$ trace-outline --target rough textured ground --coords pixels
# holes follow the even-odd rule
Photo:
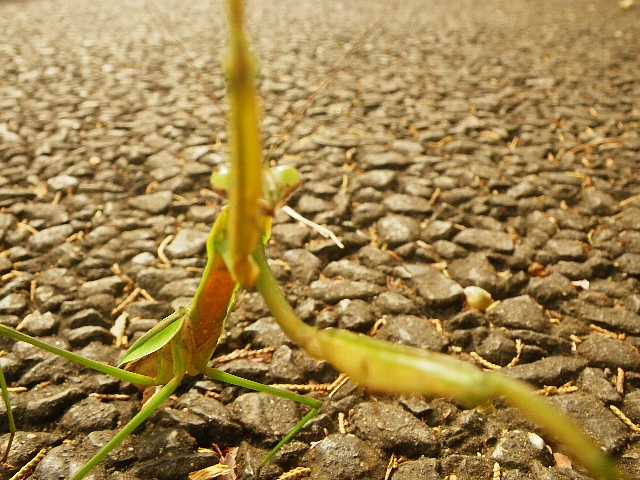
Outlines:
[[[299,212],[334,229],[346,245],[344,251],[280,214],[268,249],[280,281],[301,317],[311,323],[368,332],[378,318],[387,320],[375,336],[448,353],[471,361],[471,351],[502,367],[516,356],[517,341],[524,345],[519,364],[503,370],[538,387],[574,384],[577,392],[551,397],[620,461],[629,478],[640,478],[639,437],[612,414],[608,406],[618,406],[634,423],[640,423],[640,86],[638,78],[640,8],[622,12],[612,0],[513,2],[455,0],[447,3],[406,1],[386,12],[382,23],[315,102],[273,157],[299,167],[305,182],[289,203]],[[156,2],[169,18],[172,34],[168,34],[149,4],[133,1],[0,1],[0,322],[91,357],[115,364],[121,353],[110,330],[120,313],[112,310],[136,287],[144,288],[157,302],[140,299],[125,308],[130,338],[189,300],[205,260],[204,241],[220,202],[207,188],[210,171],[226,160],[226,125],[170,37],[180,37],[215,94],[223,100],[224,85],[219,66],[224,34],[222,7],[201,2]],[[466,411],[451,401],[374,398],[347,384],[323,402],[322,412],[265,471],[266,479],[294,466],[311,466],[313,479],[382,479],[391,454],[406,458],[392,479],[489,479],[497,462],[505,480],[586,478],[531,443],[529,432],[541,432],[499,401],[491,412]],[[301,414],[294,404],[197,379],[185,383],[172,401],[94,471],[91,478],[183,479],[189,472],[216,462],[214,456],[196,447],[244,445],[238,457],[239,478],[274,444]],[[141,396],[130,385],[70,364],[35,348],[3,339],[1,364],[11,384],[29,389],[12,395],[20,431],[8,463],[19,468],[42,447],[51,448],[37,470],[37,479],[65,478],[138,410]],[[291,115],[386,7],[387,2],[279,2],[251,5],[250,28],[259,60],[266,143],[272,144]],[[276,348],[261,361],[237,360],[222,365],[225,370],[266,383],[332,382],[338,375],[327,364],[311,360],[278,332],[257,294],[243,294],[218,349],[222,355],[247,346]],[[464,310],[461,286],[480,285],[503,303],[488,314]],[[131,393],[131,399],[106,402],[87,396],[91,393]],[[169,234],[174,236],[165,249],[170,268],[155,253]],[[338,413],[345,413],[348,435],[338,433]],[[2,467],[0,478],[9,478],[16,468]]]

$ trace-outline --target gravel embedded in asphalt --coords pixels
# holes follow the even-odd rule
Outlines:
[[[640,471],[638,437],[609,412],[614,404],[638,423],[640,380],[640,88],[638,62],[640,7],[622,10],[614,0],[514,2],[460,0],[439,4],[408,0],[391,10],[383,0],[350,4],[285,0],[250,4],[249,29],[259,63],[260,92],[264,99],[263,136],[267,147],[275,143],[288,119],[381,14],[384,20],[314,102],[272,156],[301,170],[304,182],[288,203],[315,221],[329,224],[346,245],[345,251],[278,213],[268,251],[278,278],[299,315],[311,323],[367,331],[378,318],[388,318],[379,336],[450,353],[471,362],[471,351],[505,367],[522,341],[520,365],[504,368],[539,387],[573,382],[580,390],[555,400],[617,458],[631,479]],[[115,364],[122,353],[110,329],[121,312],[140,320],[126,328],[135,337],[193,295],[205,260],[204,237],[221,202],[208,188],[210,171],[227,161],[225,122],[172,39],[179,37],[216,97],[224,102],[224,81],[220,66],[226,28],[220,2],[157,0],[172,30],[169,34],[148,2],[61,0],[0,1],[0,291],[0,322],[91,358]],[[382,479],[391,454],[407,458],[396,473],[401,478],[475,478],[490,478],[497,460],[504,479],[585,478],[554,465],[554,459],[528,442],[534,430],[559,454],[562,449],[498,400],[494,411],[483,415],[444,399],[377,399],[348,384],[323,401],[321,413],[263,471],[267,479],[298,465],[312,468],[311,478]],[[139,410],[140,394],[129,384],[80,368],[30,346],[0,338],[0,363],[10,383],[30,390],[13,396],[19,432],[7,466],[0,467],[0,479],[9,478],[44,446],[49,449],[33,478],[65,478]],[[289,403],[197,378],[184,384],[167,404],[95,470],[95,479],[140,478],[179,479],[218,460],[200,448],[242,446],[237,459],[240,479],[295,422],[302,411]],[[219,368],[266,383],[331,383],[338,374],[325,362],[312,360],[279,332],[258,294],[242,294],[216,354],[225,354],[248,345],[278,349],[261,363],[235,359]],[[488,313],[464,311],[462,288],[473,284],[487,288],[500,305]],[[141,297],[121,310],[113,311],[138,286],[160,303]],[[89,393],[132,395],[99,405]],[[347,436],[338,433],[338,413],[347,414]],[[403,417],[409,426],[418,421],[426,430],[404,432]]]

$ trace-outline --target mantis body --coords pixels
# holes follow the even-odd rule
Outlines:
[[[230,38],[225,70],[228,78],[230,155],[231,163],[229,170],[215,175],[212,180],[215,189],[226,192],[229,202],[215,222],[207,240],[207,262],[202,279],[192,303],[169,316],[132,345],[121,361],[122,369],[95,362],[49,345],[1,325],[0,334],[34,345],[78,363],[140,386],[161,386],[135,417],[85,465],[72,476],[73,480],[81,480],[174,392],[186,375],[204,374],[212,379],[277,395],[310,406],[310,411],[263,460],[262,466],[314,416],[320,406],[318,401],[239,378],[207,366],[220,338],[238,286],[257,288],[278,323],[287,336],[316,358],[327,360],[358,384],[375,392],[448,397],[455,398],[469,407],[483,404],[502,396],[532,421],[560,440],[565,447],[594,477],[609,480],[621,478],[610,461],[600,449],[568,419],[561,415],[524,384],[500,375],[486,373],[467,363],[441,354],[391,344],[337,329],[319,330],[304,323],[297,317],[281,291],[267,261],[263,245],[269,235],[270,218],[276,208],[299,183],[299,175],[287,167],[270,169],[263,166],[259,136],[259,111],[254,83],[256,67],[244,33],[242,5],[238,0],[230,0],[228,5]],[[11,431],[16,428],[10,416]]]

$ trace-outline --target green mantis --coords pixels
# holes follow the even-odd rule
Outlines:
[[[0,328],[3,335],[32,344],[94,369],[140,386],[163,385],[131,421],[83,467],[73,475],[73,479],[83,478],[172,394],[186,375],[203,374],[213,379],[278,395],[307,405],[311,410],[262,462],[266,462],[318,411],[318,401],[234,377],[206,366],[218,342],[238,285],[257,288],[285,333],[314,357],[328,360],[339,370],[347,373],[353,381],[375,392],[453,397],[470,406],[482,404],[502,395],[532,420],[562,440],[568,450],[598,478],[609,479],[619,478],[610,462],[598,448],[568,420],[558,414],[543,400],[522,384],[504,377],[485,373],[462,361],[430,352],[393,345],[335,329],[321,331],[300,322],[283,295],[268,265],[263,245],[269,234],[270,215],[299,182],[298,173],[288,168],[265,169],[262,164],[258,127],[259,116],[254,83],[255,62],[250,58],[242,21],[243,15],[241,2],[229,2],[230,32],[229,53],[224,66],[229,80],[231,165],[228,173],[220,172],[213,178],[214,187],[228,194],[229,204],[216,221],[207,240],[207,261],[200,285],[192,303],[166,318],[135,343],[120,361],[125,370],[94,362],[50,346],[5,327]]]

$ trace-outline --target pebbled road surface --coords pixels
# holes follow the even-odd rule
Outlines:
[[[512,2],[457,0],[445,3],[406,1],[390,8],[387,2],[251,2],[249,27],[259,61],[265,143],[277,144],[272,158],[298,166],[305,180],[289,204],[311,219],[330,225],[346,244],[345,251],[278,214],[269,250],[277,275],[298,312],[307,322],[367,332],[379,318],[387,320],[375,336],[448,353],[473,362],[471,352],[537,388],[569,386],[549,399],[576,419],[620,464],[630,479],[638,478],[640,451],[637,433],[612,414],[612,405],[640,424],[640,160],[639,7],[621,10],[615,1]],[[130,323],[125,334],[131,339],[191,297],[204,261],[204,240],[221,202],[207,189],[210,171],[226,160],[225,121],[172,39],[179,37],[216,98],[225,101],[220,62],[224,41],[224,14],[219,3],[156,1],[166,16],[170,34],[150,3],[137,1],[0,1],[0,322],[93,358],[115,364],[121,353],[111,328],[124,311]],[[502,480],[587,478],[578,465],[571,467],[554,442],[498,399],[491,413],[465,410],[453,400],[373,398],[348,383],[324,401],[322,412],[263,472],[266,479],[297,466],[311,467],[313,479],[382,479],[392,453],[403,459],[391,479],[486,479],[500,471]],[[273,446],[301,415],[290,403],[195,378],[94,471],[94,478],[186,478],[187,473],[217,462],[213,454],[198,448],[243,446],[237,455],[239,479]],[[1,364],[11,384],[29,389],[13,395],[20,434],[0,478],[8,478],[43,447],[49,449],[33,478],[66,478],[140,408],[136,388],[3,338]],[[311,360],[278,332],[256,293],[242,294],[218,350],[222,355],[247,346],[276,348],[256,361],[238,359],[218,365],[226,371],[267,383],[332,382],[338,375],[327,363]],[[284,125],[365,31],[383,19],[280,144]],[[503,303],[487,314],[465,310],[461,287],[481,285]],[[158,302],[139,297],[127,307],[115,309],[138,286]],[[129,394],[131,398],[102,401],[88,394]],[[539,433],[550,448],[537,449],[529,432]],[[346,414],[348,436],[338,432],[339,413]],[[167,261],[156,255],[162,244]]]

